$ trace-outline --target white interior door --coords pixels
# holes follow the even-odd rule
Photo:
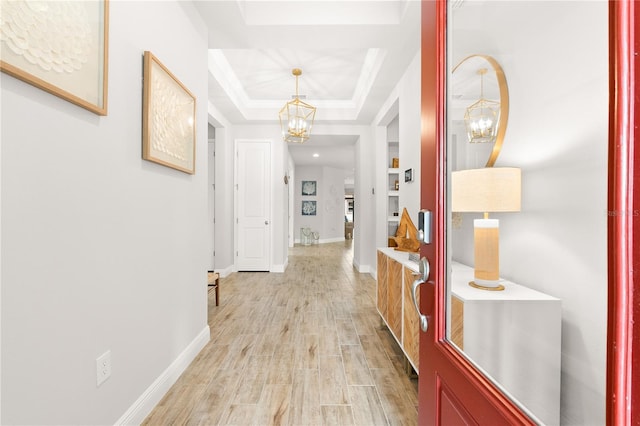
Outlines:
[[[236,173],[237,219],[236,227],[237,239],[236,267],[238,271],[270,271],[270,252],[271,240],[270,226],[271,220],[270,215],[271,193],[270,188],[271,174],[270,143],[266,141],[237,141],[236,146]]]

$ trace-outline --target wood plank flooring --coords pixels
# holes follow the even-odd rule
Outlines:
[[[196,425],[417,425],[417,380],[408,378],[403,368],[403,355],[390,333],[383,327],[375,308],[376,282],[367,274],[359,274],[352,266],[352,240],[344,242],[295,247],[289,251],[289,264],[285,273],[234,273],[220,281],[220,305],[215,307],[213,291],[209,293],[209,324],[211,328],[211,340],[142,424],[148,425],[186,424]]]

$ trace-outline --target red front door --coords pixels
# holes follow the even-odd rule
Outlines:
[[[447,131],[446,127],[447,51],[447,1],[422,1],[422,79],[421,208],[433,212],[432,244],[423,245],[419,253],[430,262],[430,274],[427,282],[420,287],[421,309],[428,317],[428,330],[420,335],[419,421],[420,425],[467,425],[536,424],[533,420],[463,355],[447,338],[447,272],[450,266],[445,255],[447,248]],[[633,265],[640,265],[637,232],[639,202],[634,199],[634,193],[640,193],[640,173],[634,166],[634,157],[640,157],[639,151],[634,151],[635,126],[634,119],[640,108],[634,108],[638,81],[635,71],[636,55],[635,27],[637,11],[633,1],[611,1],[609,7],[609,71],[610,87],[608,199],[608,329],[606,417],[609,425],[638,424],[638,414],[633,411],[638,402],[639,374],[633,372],[633,360],[639,358],[640,333],[633,326],[633,319],[638,317],[640,304],[633,301],[634,294],[640,294],[640,286],[634,282]]]

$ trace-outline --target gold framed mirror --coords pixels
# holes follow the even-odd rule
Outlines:
[[[506,78],[503,70],[499,63],[490,55],[474,54],[463,59],[452,69],[452,120],[460,126],[458,133],[459,139],[465,139],[466,144],[459,143],[459,169],[465,169],[483,167],[492,167],[495,163],[503,144],[508,121],[509,107],[509,96]],[[462,137],[461,123],[464,122],[466,137]]]

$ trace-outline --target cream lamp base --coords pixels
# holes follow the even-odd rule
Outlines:
[[[499,221],[496,219],[474,219],[474,281],[468,283],[473,287],[485,290],[497,291],[505,289],[499,282]]]

